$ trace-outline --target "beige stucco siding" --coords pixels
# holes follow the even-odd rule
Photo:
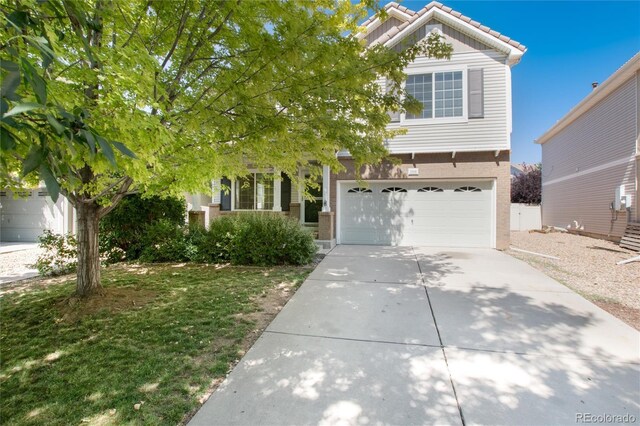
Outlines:
[[[620,87],[587,111],[542,145],[543,181],[543,224],[562,227],[577,226],[586,232],[615,237],[621,237],[627,220],[627,214],[611,212],[610,206],[614,199],[615,188],[624,185],[627,193],[632,199],[633,207],[629,215],[632,221],[637,217],[636,155],[638,79],[634,76],[623,83]]]

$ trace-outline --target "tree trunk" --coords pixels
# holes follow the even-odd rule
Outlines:
[[[99,235],[98,225],[99,221],[99,210],[100,206],[95,202],[87,203],[79,202],[77,205],[77,235],[78,255],[76,295],[80,297],[87,297],[100,292],[102,288],[100,281]]]

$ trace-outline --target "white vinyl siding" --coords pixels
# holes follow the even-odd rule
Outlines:
[[[492,51],[454,54],[450,60],[438,60],[419,58],[406,69],[407,75],[450,71],[456,69],[482,69],[484,82],[483,89],[483,118],[461,121],[459,117],[437,120],[405,120],[400,123],[389,123],[389,129],[406,128],[407,133],[386,141],[387,148],[393,153],[472,151],[489,151],[510,149],[510,140],[509,119],[511,106],[509,101],[508,78],[510,71],[505,55]],[[466,116],[467,109],[466,104],[463,108]],[[466,80],[465,72],[462,80]]]
[[[549,181],[573,174],[578,171],[588,169],[623,158],[627,158],[635,154],[636,148],[636,85],[635,78],[631,78],[616,90],[582,115],[547,142],[542,145],[542,160],[547,170],[544,174],[544,179]]]
[[[628,219],[637,220],[637,213],[628,218],[626,214],[613,212],[610,208],[617,187],[624,185],[627,193],[632,199],[632,213],[637,211],[636,168],[637,108],[637,87],[636,78],[632,77],[608,96],[595,105],[542,145],[543,183],[543,225],[577,228],[584,231],[609,236],[621,237]]]
[[[624,184],[627,196],[635,193],[635,166],[633,160],[624,164],[571,179],[557,182],[543,187],[542,214],[543,225],[574,229],[606,236],[622,237],[627,223],[628,215],[623,212],[615,212],[610,209],[610,205],[614,198],[615,190],[619,185]],[[633,199],[634,205],[638,201]]]

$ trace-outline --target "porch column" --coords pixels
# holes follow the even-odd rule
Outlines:
[[[331,212],[330,205],[330,170],[329,166],[325,165],[323,167],[322,195],[323,199],[322,212]]]
[[[281,197],[281,176],[279,171],[274,171],[274,201],[272,210],[278,212],[282,212]]]
[[[322,196],[323,201],[322,204],[322,210],[319,214],[319,220],[318,239],[324,241],[333,241],[335,233],[335,212],[332,212],[330,208],[330,167],[325,165],[323,169]]]

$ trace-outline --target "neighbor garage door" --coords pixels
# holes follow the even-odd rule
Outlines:
[[[0,191],[0,241],[7,242],[35,242],[45,229],[49,229],[56,233],[63,233],[62,197],[58,198],[58,203],[54,203],[47,193],[44,187],[37,190],[25,191],[20,198],[15,199],[10,191]]]
[[[455,182],[425,181],[396,181],[394,182],[371,182],[366,186],[361,186],[354,182],[339,182],[338,229],[338,240],[342,244],[418,245],[452,247],[494,247],[492,235],[493,223],[493,181]]]

